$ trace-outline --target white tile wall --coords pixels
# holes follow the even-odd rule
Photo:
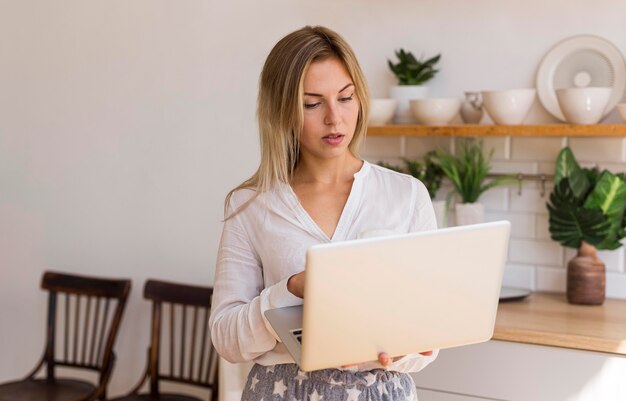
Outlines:
[[[536,279],[535,284],[535,288],[537,291],[558,292],[565,292],[566,286],[566,270],[567,269],[537,266],[535,272]]]
[[[551,176],[553,176],[555,172],[556,164],[554,161],[550,162],[544,161],[538,163],[538,169],[537,173],[541,174],[545,174]]]
[[[405,147],[406,145],[405,155],[409,158],[416,159],[414,158],[420,159],[428,152],[440,148],[450,150],[452,146],[451,145],[454,139],[446,137],[407,137]]]
[[[527,265],[507,264],[504,272],[503,281],[503,285],[505,286],[517,288],[523,288],[533,290],[535,289],[535,267],[531,265]]]
[[[362,157],[368,158],[376,160],[378,158],[396,158],[402,155],[401,138],[397,137],[367,137],[361,147],[360,152]]]
[[[517,161],[521,160],[544,161],[554,161],[559,152],[564,145],[564,138],[549,138],[527,137],[512,137],[511,154],[511,159]]]
[[[511,137],[486,137],[482,139],[484,153],[487,154],[493,150],[493,160],[505,160],[510,159],[510,145]]]
[[[544,196],[541,196],[541,188],[533,188],[528,186],[522,187],[521,195],[519,194],[517,188],[511,188],[510,205],[510,211],[515,212],[548,213],[546,204],[549,199],[549,195],[552,190],[553,186],[550,182],[550,184],[546,184]]]
[[[516,239],[510,239],[509,261],[516,263],[533,264],[538,264],[557,267],[563,265],[563,250],[560,244],[553,241],[545,241]]]
[[[531,239],[535,238],[535,214],[498,212],[485,212],[485,221],[490,221],[507,220],[511,222],[511,237],[514,238]]]
[[[598,167],[601,171],[602,170],[606,169],[616,174],[622,172],[626,172],[626,164],[614,163],[610,163],[600,162],[599,164],[598,162]]]
[[[620,162],[624,161],[623,158],[624,138],[599,138],[594,137],[590,138],[569,138],[569,146],[579,162],[595,162],[601,160],[605,162]]]
[[[480,203],[484,204],[486,211],[504,211],[508,210],[509,197],[509,193],[508,188],[504,187],[495,187],[485,192],[480,196],[479,201]]]
[[[519,195],[517,185],[495,188],[484,194],[480,199],[486,206],[485,221],[509,220],[512,228],[508,259],[503,281],[506,286],[532,289],[539,291],[564,292],[566,287],[566,265],[575,254],[574,250],[568,249],[551,240],[548,228],[548,212],[546,206],[553,186],[551,176],[545,186],[545,194],[541,196],[542,189],[539,181],[524,181]],[[484,149],[495,148],[491,172],[507,174],[554,174],[556,156],[564,145],[569,144],[583,167],[596,165],[616,173],[626,171],[626,138],[534,138],[517,137],[513,138],[483,138]],[[421,158],[427,151],[440,147],[453,149],[459,139],[440,138],[405,138],[404,144],[396,138],[369,138],[367,151],[377,157],[367,159],[375,162],[382,160],[392,162],[405,155],[411,158]],[[607,297],[626,299],[626,252],[621,248],[615,251],[599,251],[598,255],[607,266]],[[436,198],[444,200],[451,187],[446,181]],[[449,223],[454,223],[454,211],[449,212]]]
[[[536,229],[535,234],[535,238],[543,240],[550,240],[551,238],[549,230],[549,217],[547,213],[537,214],[535,216],[535,227]]]
[[[534,174],[538,173],[538,163],[534,162],[521,162],[501,161],[497,161],[495,160],[491,162],[491,173],[510,174],[514,175],[518,173],[527,174]]]
[[[626,299],[626,274],[607,273],[606,282],[606,296],[610,298],[617,298]]]

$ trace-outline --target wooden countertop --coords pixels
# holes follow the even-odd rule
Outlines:
[[[561,347],[626,355],[626,300],[606,299],[602,306],[585,306],[568,304],[564,294],[533,293],[521,301],[506,302],[499,305],[493,339],[532,344]]]

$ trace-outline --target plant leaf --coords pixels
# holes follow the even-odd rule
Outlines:
[[[604,241],[597,245],[598,249],[614,249],[616,243],[618,248],[621,244],[617,241],[622,238],[620,231],[622,228],[622,224],[626,202],[626,183],[619,177],[606,170],[601,175],[593,190],[585,200],[584,207],[588,209],[595,209],[600,210],[607,218],[611,225],[611,229]]]
[[[590,188],[590,184],[586,172],[583,171],[578,164],[570,148],[566,147],[560,151],[556,161],[556,169],[554,179],[555,186],[557,186],[563,178],[569,178],[570,186],[576,197],[580,197]]]
[[[573,192],[568,178],[562,178],[551,194],[549,203],[547,205],[549,212],[549,229],[552,239],[567,247],[576,248],[580,246],[582,239],[595,246],[603,242],[607,237],[611,230],[611,223],[600,209],[589,209],[580,205],[581,201]]]

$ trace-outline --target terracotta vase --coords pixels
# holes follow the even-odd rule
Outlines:
[[[568,302],[572,304],[591,305],[600,305],[604,302],[606,281],[605,266],[601,259],[597,255],[596,247],[584,241],[578,250],[577,256],[569,261],[567,271],[567,296]]]

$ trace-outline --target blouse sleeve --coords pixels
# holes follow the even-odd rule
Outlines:
[[[213,343],[217,351],[224,359],[234,363],[252,360],[275,347],[278,337],[266,320],[264,314],[265,310],[302,304],[302,300],[289,292],[287,288],[287,278],[269,287],[264,288],[262,263],[251,242],[240,213],[225,220],[218,252],[212,303],[212,311],[209,323]],[[230,215],[235,208],[228,208],[226,215]]]
[[[429,193],[424,184],[416,178],[413,182],[412,195],[413,205],[412,212],[413,214],[410,220],[409,232],[414,232],[436,230],[437,228],[437,223],[433,206]]]

